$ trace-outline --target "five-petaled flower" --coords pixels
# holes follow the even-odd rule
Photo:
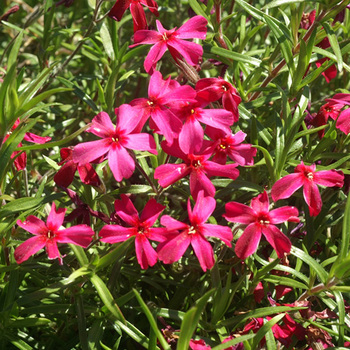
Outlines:
[[[214,198],[210,197],[204,197],[204,192],[200,190],[192,212],[190,201],[188,198],[188,212],[190,224],[187,224],[174,219],[170,216],[166,215],[161,218],[161,224],[165,226],[169,232],[167,241],[160,243],[157,250],[159,259],[167,264],[173,263],[181,258],[190,244],[193,248],[194,252],[198,259],[201,267],[205,271],[212,268],[215,262],[213,253],[213,249],[206,237],[216,237],[223,241],[227,246],[231,247],[232,233],[231,228],[223,226],[205,223],[213,212],[216,206],[216,202]]]
[[[272,199],[275,201],[282,199],[288,198],[296,191],[303,186],[303,196],[309,208],[310,216],[316,216],[320,213],[322,206],[322,199],[317,185],[329,187],[342,187],[344,182],[344,176],[343,172],[335,170],[330,170],[316,171],[316,165],[307,166],[302,161],[295,169],[293,173],[286,176],[278,180],[273,186],[271,191]]]
[[[61,227],[64,220],[65,213],[67,209],[62,208],[56,209],[55,203],[52,203],[52,207],[47,219],[46,223],[37,217],[32,215],[28,216],[24,222],[20,220],[17,221],[17,225],[34,235],[34,237],[30,238],[15,249],[14,256],[18,264],[26,261],[29,257],[45,247],[47,251],[49,259],[54,259],[58,258],[62,265],[62,258],[58,249],[57,243],[68,243],[80,246],[86,248],[90,243],[94,234],[93,230],[88,226],[83,224],[70,227],[65,229]]]
[[[116,109],[117,123],[115,127],[110,118],[106,112],[102,112],[93,118],[91,126],[87,131],[92,133],[102,138],[102,140],[87,142],[75,146],[73,152],[73,161],[77,163],[81,166],[91,162],[106,154],[109,166],[116,180],[119,182],[124,178],[130,178],[135,169],[135,162],[127,150],[128,149],[144,151],[148,151],[154,154],[157,154],[155,142],[152,136],[146,133],[132,133],[139,122],[141,117],[139,110],[128,105],[123,105]]]
[[[191,65],[193,66],[197,65],[203,54],[203,49],[201,45],[183,40],[184,39],[190,39],[194,38],[205,39],[207,30],[207,20],[201,16],[195,16],[190,19],[178,29],[174,28],[170,30],[164,29],[161,23],[157,20],[156,23],[158,31],[150,30],[140,30],[135,33],[134,38],[135,43],[129,47],[133,47],[142,44],[155,44],[150,50],[144,62],[144,67],[147,73],[153,74],[156,64],[164,54],[167,49],[175,60],[176,61],[182,57]]]
[[[165,208],[154,199],[149,200],[146,204],[140,217],[136,209],[131,201],[127,196],[122,194],[120,200],[115,200],[115,210],[117,215],[127,224],[132,227],[126,227],[118,225],[105,225],[99,233],[102,242],[115,243],[125,241],[131,237],[135,236],[135,247],[137,260],[142,269],[146,269],[150,266],[153,266],[157,261],[157,254],[149,241],[150,239],[156,241],[164,241],[167,230],[164,228],[154,228],[152,227],[160,214]]]
[[[282,207],[269,211],[269,199],[266,190],[251,200],[251,207],[237,202],[230,202],[225,205],[226,212],[223,216],[229,221],[248,225],[236,243],[235,250],[236,254],[240,259],[244,259],[253,254],[257,250],[262,234],[266,239],[276,251],[279,258],[283,257],[285,253],[289,253],[291,248],[291,241],[274,225],[283,223],[287,221],[294,222],[299,222],[298,211],[295,207],[287,206]]]

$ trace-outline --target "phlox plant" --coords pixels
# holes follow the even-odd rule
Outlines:
[[[350,0],[295,1],[197,0],[27,0],[3,2],[0,12],[0,349],[96,349],[205,350],[346,349],[350,347],[350,201],[349,197],[350,153]]]

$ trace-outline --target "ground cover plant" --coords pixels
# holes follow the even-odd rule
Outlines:
[[[4,0],[0,7],[0,286],[0,349],[177,349],[181,350],[264,349],[345,349],[350,347],[350,202],[348,198],[350,179],[350,95],[349,62],[350,0],[256,0],[60,0]]]

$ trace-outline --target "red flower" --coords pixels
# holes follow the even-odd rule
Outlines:
[[[102,140],[93,141],[80,144],[74,147],[73,154],[73,161],[80,166],[85,165],[97,159],[102,156],[106,155],[111,170],[116,180],[119,182],[124,178],[129,178],[133,174],[135,167],[135,162],[126,149],[146,151],[157,154],[155,142],[151,135],[144,133],[132,133],[139,122],[141,117],[138,110],[128,105],[122,105],[116,110],[117,118],[117,126],[113,125],[110,118],[107,113],[103,112],[99,113],[93,120],[91,126],[87,131],[92,133],[102,138]]]
[[[191,194],[195,200],[200,190],[204,191],[205,196],[209,196],[214,197],[215,193],[215,187],[209,179],[212,176],[218,176],[227,177],[234,180],[239,176],[239,172],[236,168],[238,164],[232,164],[222,165],[208,160],[213,152],[209,150],[195,154],[190,153],[186,154],[180,148],[177,140],[176,139],[171,147],[162,141],[162,149],[168,154],[184,160],[184,163],[169,164],[164,164],[156,168],[154,178],[159,180],[159,184],[164,188],[176,182],[185,176],[190,175],[190,188]]]
[[[151,245],[149,239],[157,241],[164,241],[167,230],[164,228],[152,228],[160,213],[166,208],[154,199],[148,201],[140,217],[136,209],[131,201],[127,196],[122,194],[121,196],[121,200],[115,200],[115,206],[116,214],[126,223],[132,227],[125,227],[118,225],[107,225],[103,227],[99,234],[101,242],[116,243],[124,241],[133,236],[135,236],[135,247],[137,259],[142,269],[146,269],[150,266],[153,266],[157,261],[157,253]]]
[[[225,205],[226,212],[223,216],[229,221],[248,225],[236,243],[235,252],[240,259],[244,259],[253,254],[257,250],[262,234],[266,239],[276,251],[279,258],[283,257],[285,253],[289,253],[291,248],[291,242],[275,225],[288,221],[295,222],[299,222],[298,215],[298,211],[295,207],[285,206],[269,211],[269,202],[267,192],[266,191],[251,200],[251,208],[245,205],[237,202],[230,202]]]
[[[193,66],[197,65],[199,60],[203,54],[203,49],[201,45],[183,40],[181,39],[187,39],[198,38],[204,40],[206,37],[207,28],[206,30],[207,20],[201,16],[195,16],[187,21],[187,22],[178,29],[174,28],[170,30],[164,29],[161,23],[157,20],[156,23],[158,31],[150,30],[140,30],[135,33],[134,38],[135,43],[129,47],[133,47],[142,44],[155,44],[150,50],[145,60],[144,65],[146,72],[152,74],[155,68],[156,64],[161,58],[167,49],[176,61],[182,57],[191,65]]]
[[[161,218],[161,224],[165,226],[170,233],[168,234],[170,237],[167,241],[160,243],[158,247],[158,256],[160,260],[167,264],[173,263],[181,258],[189,246],[191,244],[200,264],[201,268],[205,271],[212,268],[215,262],[211,244],[207,241],[206,237],[216,237],[222,240],[227,246],[231,247],[232,234],[231,229],[227,227],[205,223],[214,211],[216,204],[215,199],[211,197],[204,197],[204,192],[200,190],[195,205],[192,212],[189,198],[188,200],[188,212],[190,224],[189,225],[176,220],[171,217],[166,215]]]
[[[343,187],[344,175],[341,171],[332,170],[316,171],[316,165],[306,166],[302,161],[295,169],[293,174],[290,174],[277,181],[272,187],[271,194],[274,201],[281,199],[289,198],[296,191],[303,186],[303,196],[309,208],[310,216],[316,216],[320,213],[322,206],[322,200],[317,185],[320,185],[328,187],[334,187],[332,186]]]
[[[46,224],[40,219],[35,216],[31,215],[22,223],[19,219],[16,224],[34,235],[34,237],[30,238],[15,249],[14,256],[18,264],[22,263],[29,258],[29,257],[45,247],[47,251],[49,259],[54,259],[58,258],[62,265],[62,259],[56,243],[68,243],[80,246],[86,248],[90,243],[94,234],[93,230],[88,225],[77,225],[65,229],[61,229],[61,226],[64,220],[66,209],[61,208],[56,210],[55,203],[52,203],[51,211],[47,219]]]
[[[153,0],[117,0],[115,4],[109,12],[108,15],[111,18],[117,21],[120,21],[126,9],[130,7],[131,14],[133,19],[134,28],[134,32],[139,31],[137,30],[147,29],[147,23],[145,13],[143,8],[141,4],[147,7],[155,16],[159,16],[157,3]]]
[[[211,350],[211,347],[207,345],[206,344],[203,339],[197,340],[195,340],[191,339],[189,345],[190,349],[193,350]]]
[[[67,188],[73,181],[75,173],[77,169],[81,180],[84,184],[95,186],[97,187],[101,185],[101,181],[99,177],[89,162],[85,164],[80,166],[75,162],[73,160],[73,149],[69,148],[60,148],[60,153],[62,160],[58,165],[63,165],[54,177],[54,180],[57,185]]]
[[[238,106],[242,101],[239,95],[237,90],[234,86],[223,79],[219,77],[220,78],[206,78],[200,79],[197,83],[195,88],[197,91],[197,97],[204,100],[208,103],[216,101],[222,98],[222,104],[224,108],[232,113],[234,117],[234,122],[237,122],[239,118]]]
[[[214,148],[214,154],[213,161],[214,161],[220,164],[226,164],[227,156],[231,159],[237,163],[242,166],[247,165],[253,165],[254,162],[253,157],[255,157],[257,150],[250,144],[242,144],[247,135],[243,132],[239,131],[235,134],[230,133],[226,133],[225,130],[210,127],[206,127],[205,132],[214,142],[204,141],[204,142]]]

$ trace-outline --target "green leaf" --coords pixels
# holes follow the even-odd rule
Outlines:
[[[276,0],[272,1],[263,7],[264,10],[285,5],[299,3],[311,3],[311,5],[312,7],[314,3],[324,3],[324,0]]]
[[[336,57],[337,66],[338,68],[338,72],[342,72],[343,68],[343,60],[341,50],[339,45],[338,38],[336,34],[328,22],[322,22],[323,26],[326,32],[332,49]]]
[[[149,347],[149,341],[147,337],[138,329],[132,324],[131,323],[127,321],[126,324],[118,320],[117,319],[116,323],[119,327],[135,341],[146,349],[150,348]]]
[[[218,47],[214,46],[210,47],[210,53],[212,53],[219,56],[219,57],[223,57],[228,58],[234,61],[240,62],[252,65],[257,67],[260,66],[261,62],[259,59],[235,52]]]
[[[295,70],[293,59],[292,45],[291,40],[291,34],[286,32],[287,28],[284,32],[283,30],[283,26],[276,24],[270,17],[266,16],[264,16],[267,24],[276,38],[280,45],[281,50],[284,58],[292,74]]]
[[[122,322],[125,323],[125,319],[123,315],[115,301],[112,295],[105,284],[100,277],[96,275],[91,275],[90,280],[95,287],[102,301],[105,305],[107,308],[116,319],[117,320]]]
[[[264,147],[256,145],[253,145],[253,147],[254,147],[261,151],[263,154],[266,164],[268,170],[271,178],[272,183],[276,182],[276,176],[275,171],[274,162],[268,150],[267,151]]]
[[[186,313],[181,324],[180,333],[177,345],[177,350],[188,350],[190,341],[196,328],[198,327],[198,323],[201,315],[208,301],[212,294],[213,294],[214,290],[211,290],[208,292],[196,302],[196,305],[186,312]]]
[[[251,339],[257,335],[253,334],[246,334],[248,335],[243,335],[232,340],[230,340],[226,342],[212,348],[211,350],[224,350],[231,346],[233,346],[240,343],[245,341]]]
[[[297,257],[310,266],[310,269],[314,270],[316,272],[320,279],[322,283],[326,283],[326,282],[328,278],[328,274],[324,268],[315,260],[309,255],[300,249],[293,246],[292,246],[291,250],[291,254]]]
[[[156,335],[163,349],[171,349],[169,345],[165,339],[164,338],[157,325],[157,323],[154,317],[149,309],[143,300],[141,296],[137,291],[136,289],[132,289],[140,305],[148,320],[150,324],[151,328]]]
[[[115,54],[112,41],[111,38],[106,22],[103,22],[103,23],[100,30],[100,34],[104,48],[109,58],[113,61],[115,60]]]
[[[189,0],[189,4],[194,12],[198,15],[202,16],[208,20],[208,22],[210,22],[210,18],[209,18],[204,10],[201,5],[197,0]]]

